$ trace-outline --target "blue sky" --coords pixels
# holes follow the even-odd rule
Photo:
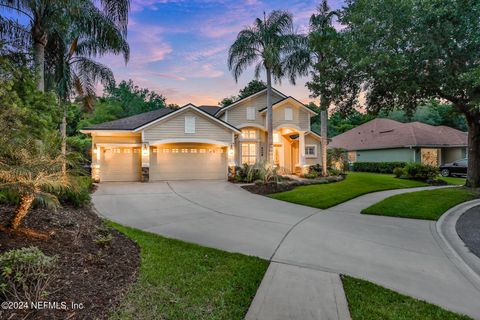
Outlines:
[[[250,0],[245,1],[205,0],[184,1],[180,0],[132,0],[129,20],[128,39],[131,49],[131,58],[126,67],[121,57],[111,56],[102,58],[102,62],[111,67],[114,72],[117,81],[131,79],[138,85],[165,95],[168,103],[183,105],[189,102],[197,104],[216,104],[224,97],[234,94],[254,77],[252,68],[244,72],[237,85],[229,71],[226,63],[228,48],[234,40],[239,31],[253,22],[256,17],[261,17],[264,11],[269,12],[276,9],[290,10],[294,17],[295,28],[301,32],[306,30],[309,18],[316,8],[318,1],[272,1]],[[299,80],[296,86],[292,86],[286,81],[276,88],[305,102],[310,101],[309,93],[305,86],[306,78]],[[343,0],[330,0],[329,4],[334,9],[341,7]]]

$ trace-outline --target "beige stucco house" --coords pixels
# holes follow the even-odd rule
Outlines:
[[[252,164],[264,161],[267,155],[266,108],[266,90],[262,90],[225,107],[187,105],[179,109],[165,108],[85,128],[82,132],[92,136],[92,177],[98,181],[145,181],[203,179],[227,179],[229,167],[241,165],[245,163]],[[310,165],[320,163],[321,159],[320,136],[310,129],[310,119],[316,113],[297,100],[273,89],[274,164],[284,173],[299,173]]]

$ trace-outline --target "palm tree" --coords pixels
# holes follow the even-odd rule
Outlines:
[[[280,82],[283,77],[288,75],[291,82],[295,83],[296,74],[305,74],[306,71],[298,70],[294,68],[300,56],[298,53],[306,44],[305,38],[295,33],[293,29],[292,15],[284,11],[277,10],[272,12],[266,17],[264,13],[264,19],[256,18],[253,25],[239,32],[235,41],[229,49],[228,66],[237,82],[240,75],[251,65],[255,65],[255,77],[258,78],[264,69],[266,73],[267,85],[267,121],[268,143],[268,161],[273,160],[273,139],[272,116],[272,76],[275,82]]]
[[[72,187],[67,177],[61,172],[61,166],[63,162],[63,156],[57,152],[55,152],[56,148],[52,147],[54,140],[52,139],[46,142],[42,142],[28,138],[20,144],[5,143],[2,152],[0,159],[0,187],[4,190],[11,191],[19,195],[20,200],[9,226],[12,230],[17,230],[23,219],[28,213],[34,200],[39,201],[45,205],[54,208],[59,206],[59,201],[55,194],[66,190]]]
[[[2,18],[0,21],[0,33],[4,36],[11,38],[20,36],[24,37],[29,36],[33,49],[33,58],[39,77],[38,84],[38,88],[41,92],[45,90],[45,49],[48,43],[50,37],[54,32],[58,32],[66,17],[72,24],[78,24],[89,29],[93,32],[99,33],[103,32],[99,25],[107,19],[119,28],[124,36],[126,36],[128,20],[128,13],[130,4],[130,0],[104,0],[98,1],[99,9],[96,5],[97,1],[87,0],[72,0],[68,1],[62,0],[0,0],[0,8],[8,12],[14,12],[28,21],[28,26],[21,25],[17,20]],[[98,21],[100,11],[104,17]]]

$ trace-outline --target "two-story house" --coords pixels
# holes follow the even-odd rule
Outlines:
[[[98,181],[141,181],[207,179],[228,179],[228,167],[265,161],[268,153],[266,114],[266,89],[224,107],[212,106],[196,106],[190,103],[179,109],[165,108],[85,128],[82,132],[92,136],[92,177]],[[321,159],[320,135],[310,129],[310,119],[316,113],[297,100],[273,89],[273,120],[274,162],[282,173],[299,173],[310,165],[320,163]]]

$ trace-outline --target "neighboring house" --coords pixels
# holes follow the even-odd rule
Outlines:
[[[433,126],[419,122],[403,123],[388,119],[377,118],[337,136],[333,137],[328,148],[342,148],[348,150],[348,158],[350,162],[391,162],[395,161],[424,163],[436,166],[466,157],[467,139],[467,133],[447,126]]]
[[[268,151],[266,125],[266,89],[242,99],[226,107],[187,105],[177,110],[165,108],[85,128],[82,132],[92,136],[92,177],[98,181],[142,181],[200,179],[227,179],[229,167],[265,161]],[[289,97],[274,89],[273,94],[274,163],[283,173],[297,173],[303,171],[308,166],[321,162],[320,136],[310,129],[310,118],[316,113],[294,98]]]

